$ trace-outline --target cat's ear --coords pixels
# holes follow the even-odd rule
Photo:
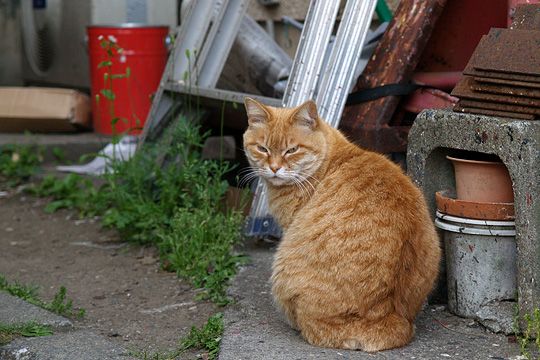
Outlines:
[[[308,100],[297,108],[297,109],[293,116],[293,120],[299,125],[308,127],[313,130],[317,128],[319,120],[318,112],[317,111],[317,107],[314,101]]]
[[[248,118],[248,122],[249,126],[252,126],[266,123],[269,118],[269,114],[264,105],[253,99],[248,97],[246,97],[244,101],[245,106]]]

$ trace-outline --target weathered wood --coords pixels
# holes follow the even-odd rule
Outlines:
[[[432,31],[444,7],[446,0],[402,0],[393,19],[355,87],[356,91],[393,83],[405,83],[409,81],[420,59],[422,53],[430,37]],[[390,122],[400,99],[397,95],[382,98],[346,108],[339,126],[347,135],[361,146],[382,152],[404,151],[406,147],[406,138],[403,129],[393,129]]]

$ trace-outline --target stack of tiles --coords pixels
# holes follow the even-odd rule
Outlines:
[[[483,36],[463,72],[464,76],[451,93],[460,99],[453,111],[529,120],[540,119],[540,4],[528,4],[518,6],[510,29],[502,29],[492,28],[488,35]]]

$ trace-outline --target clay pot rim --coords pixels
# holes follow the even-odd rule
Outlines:
[[[453,191],[449,189],[444,189],[442,190],[436,191],[436,194],[439,194],[442,198],[447,199],[451,201],[458,202],[468,205],[473,205],[478,204],[482,205],[507,206],[514,206],[515,202],[486,202],[482,201],[470,200],[458,199]]]
[[[438,211],[444,214],[454,216],[480,220],[505,221],[515,220],[515,210],[514,203],[496,202],[482,202],[466,200],[456,199],[454,190],[449,189],[445,189],[435,192],[436,206]]]
[[[476,164],[495,165],[503,165],[505,164],[501,161],[494,161],[478,160],[474,160],[458,158],[448,155],[446,155],[446,158],[451,161],[464,162],[462,163]]]
[[[501,161],[493,161],[477,160],[473,160],[460,158],[452,157],[448,155],[447,154],[446,158],[451,161],[453,161],[465,163],[478,164],[492,165],[496,166],[499,165],[503,165],[505,164]]]

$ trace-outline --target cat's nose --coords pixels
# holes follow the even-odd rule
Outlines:
[[[273,173],[277,173],[277,171],[279,171],[281,167],[282,166],[275,165],[271,165],[269,166]]]

